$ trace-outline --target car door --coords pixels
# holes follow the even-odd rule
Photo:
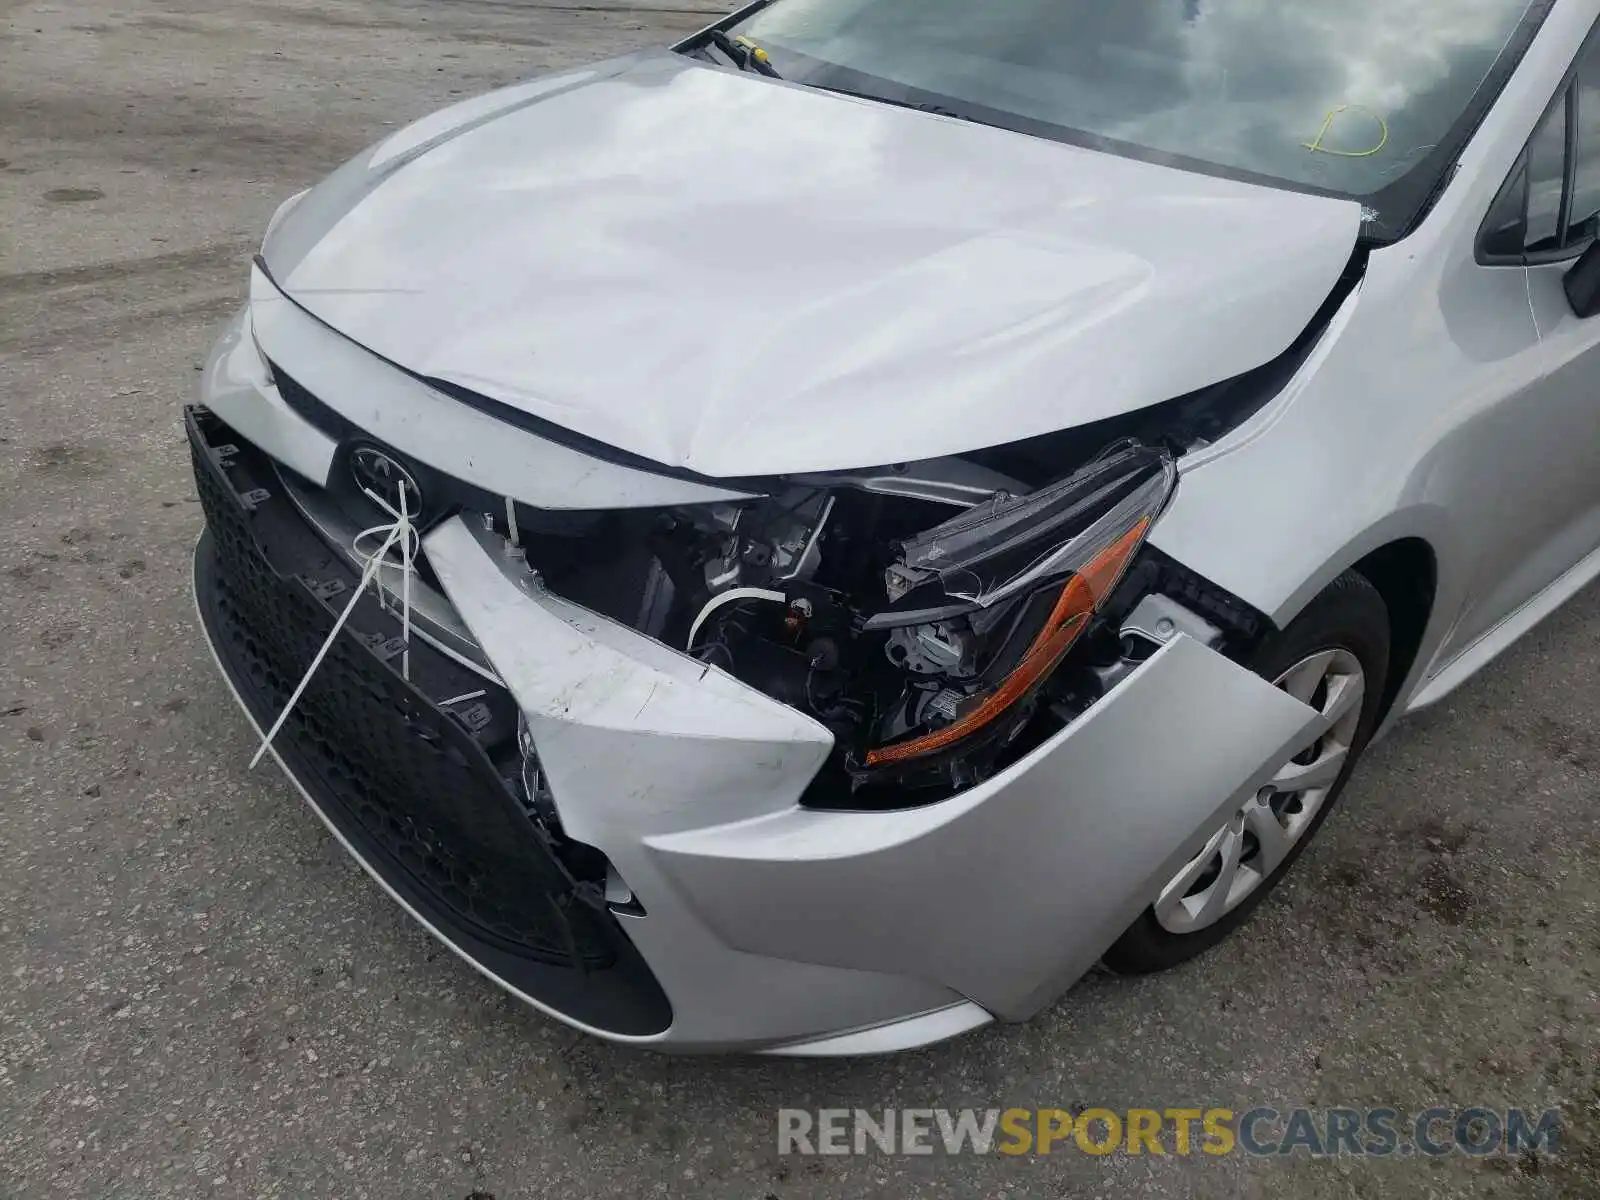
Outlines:
[[[1509,400],[1498,458],[1483,475],[1482,486],[1497,491],[1494,527],[1480,530],[1472,593],[1453,633],[1447,655],[1463,651],[1600,547],[1600,319],[1575,317],[1564,291],[1563,278],[1600,231],[1600,33],[1589,38],[1486,220],[1477,256],[1486,266],[1525,272],[1529,309],[1538,329],[1540,374],[1525,392]]]

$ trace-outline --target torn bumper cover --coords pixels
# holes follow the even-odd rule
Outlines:
[[[497,535],[452,516],[434,525],[421,544],[428,571],[482,655],[477,662],[413,638],[409,681],[399,671],[399,619],[374,596],[363,598],[274,745],[279,762],[350,852],[405,908],[473,966],[537,1008],[604,1038],[681,1049],[746,1049],[819,1054],[892,1050],[941,1039],[991,1020],[1029,1017],[1080,977],[1221,820],[1314,724],[1315,712],[1198,642],[1178,635],[1061,731],[994,776],[941,802],[890,812],[819,811],[799,801],[833,744],[828,728],[722,671],[549,592]],[[198,611],[220,666],[258,729],[271,724],[347,601],[357,573],[308,523],[267,456],[204,408],[186,420],[208,528],[195,553]],[[522,783],[531,765],[561,831],[554,840]]]

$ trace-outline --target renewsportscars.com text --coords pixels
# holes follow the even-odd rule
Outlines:
[[[1264,1106],[1244,1111],[1200,1107],[1140,1108],[879,1109],[779,1109],[778,1116],[779,1154],[987,1154],[1022,1155],[1064,1153],[1151,1155],[1351,1156],[1378,1157],[1559,1153],[1560,1115],[1556,1110],[1433,1107],[1410,1115],[1391,1108],[1278,1109]]]

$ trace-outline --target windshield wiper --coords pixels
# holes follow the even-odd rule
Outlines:
[[[753,71],[774,79],[782,78],[772,65],[766,51],[747,37],[732,38],[724,30],[712,28],[707,35],[708,39],[722,51],[739,70]]]

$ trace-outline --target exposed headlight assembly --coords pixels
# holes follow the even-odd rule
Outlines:
[[[890,768],[939,757],[988,732],[1033,695],[1065,657],[1128,568],[1176,485],[1176,467],[1167,450],[1124,442],[1065,479],[1022,497],[999,496],[907,541],[885,575],[890,607],[868,620],[867,629],[891,630],[891,646],[914,644],[913,658],[920,654],[972,655],[975,670],[964,692],[927,696],[903,717],[900,735],[866,751],[861,764],[867,769]],[[903,631],[916,626],[916,643],[907,643]]]
[[[551,514],[517,510],[515,535],[549,590],[640,631],[813,718],[833,735],[833,746],[801,800],[814,807],[883,808],[935,802],[992,775],[1093,704],[1117,677],[1106,669],[1123,658],[1107,605],[1141,547],[1175,486],[1176,468],[1167,449],[1121,440],[1089,458],[1078,449],[1056,469],[1013,474],[962,460],[882,467],[874,472],[773,481],[769,493],[746,501],[553,520]]]

